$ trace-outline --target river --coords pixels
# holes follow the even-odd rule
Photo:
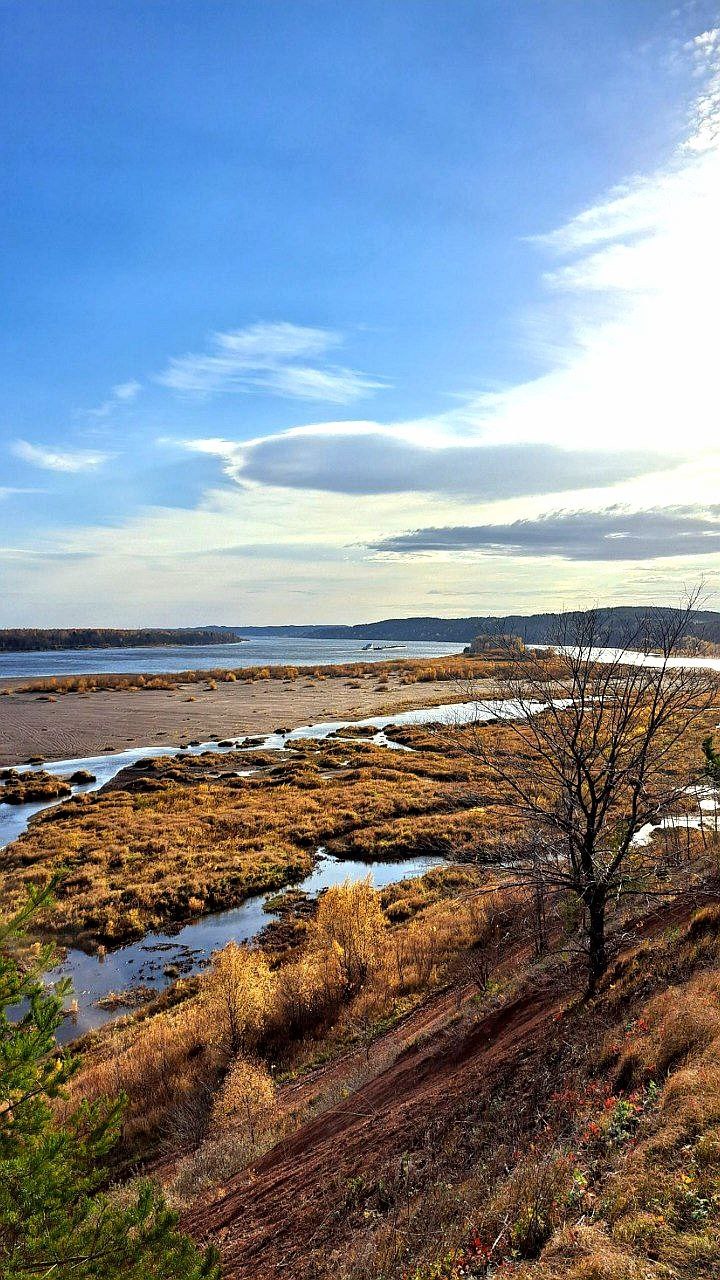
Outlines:
[[[241,643],[211,645],[119,648],[0,653],[0,680],[107,673],[120,674],[134,673],[159,674],[191,670],[221,669],[234,670],[255,666],[276,665],[312,666],[411,658],[427,658],[458,654],[464,646],[439,642],[414,642],[366,641],[355,639],[320,640],[269,636],[257,636]],[[365,648],[370,643],[377,647]]]

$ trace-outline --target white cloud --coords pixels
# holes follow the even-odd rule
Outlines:
[[[668,457],[647,451],[614,451],[571,449],[542,444],[487,444],[475,440],[465,443],[449,436],[429,442],[419,431],[414,438],[401,429],[386,429],[364,422],[294,429],[240,445],[221,439],[196,439],[184,443],[185,448],[223,458],[225,473],[242,484],[253,483],[272,487],[361,495],[389,493],[442,493],[471,501],[491,500],[515,495],[561,492],[591,485],[601,488],[635,477],[668,469]]]
[[[492,440],[539,440],[567,446],[599,443],[608,448],[645,447],[664,449],[711,447],[717,440],[716,382],[718,298],[720,294],[720,257],[717,246],[720,217],[720,31],[703,32],[691,45],[690,54],[702,80],[687,137],[664,167],[648,175],[638,176],[534,243],[556,259],[545,279],[549,292],[548,309],[534,320],[541,333],[539,349],[560,351],[554,367],[539,378],[478,399],[469,413],[477,428]]]
[[[112,388],[110,397],[97,407],[86,411],[88,417],[105,418],[109,416],[121,405],[133,401],[142,389],[142,384],[134,379],[114,385]]]
[[[115,398],[120,401],[126,402],[134,399],[141,389],[141,384],[133,380],[114,385],[112,391]]]
[[[156,441],[160,445],[176,445],[189,451],[229,459],[233,457],[238,448],[237,442],[218,437],[197,438],[186,440],[176,440],[170,437],[161,437]]]
[[[10,486],[0,486],[0,500],[14,496],[44,492],[41,490],[33,488]]]
[[[189,354],[171,359],[167,367],[156,379],[160,384],[178,392],[205,395],[233,392],[246,393],[263,389],[281,397],[336,403],[349,403],[384,384],[357,371],[327,362],[329,353],[341,344],[341,336],[331,331],[282,323],[259,323],[246,328],[213,335],[210,353]]]
[[[51,446],[34,445],[24,440],[18,440],[10,448],[15,456],[32,465],[47,470],[65,473],[76,473],[95,470],[108,460],[111,455],[106,453],[88,450],[59,450]]]

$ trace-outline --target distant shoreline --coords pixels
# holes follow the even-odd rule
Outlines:
[[[184,628],[180,629],[148,628],[125,629],[103,628],[0,628],[0,653],[8,654],[76,652],[91,649],[155,649],[162,648],[242,644],[248,642],[245,637],[231,631],[219,631],[213,628]]]
[[[79,645],[63,647],[14,649],[5,648],[0,642],[0,653],[7,656],[20,655],[28,653],[55,655],[65,653],[87,652],[96,649],[100,651],[109,651],[120,648],[135,651],[154,651],[179,647],[197,647],[198,641],[189,641],[169,640],[152,643],[125,645],[117,645],[112,643],[87,645]],[[201,642],[205,645],[216,645],[220,647],[228,647],[250,643],[246,637],[240,637],[236,640],[227,640],[221,637],[215,640]]]

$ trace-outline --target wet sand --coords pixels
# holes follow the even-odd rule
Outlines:
[[[174,745],[194,740],[268,732],[327,719],[356,718],[467,699],[467,689],[452,681],[403,685],[394,673],[387,678],[387,688],[377,689],[378,677],[371,675],[354,680],[344,676],[309,679],[302,677],[293,682],[276,679],[253,682],[220,683],[214,691],[195,683],[170,690],[121,690],[60,694],[53,703],[34,691],[0,697],[0,765],[21,763],[34,756],[50,761],[150,745]],[[492,697],[493,685],[489,680],[476,684],[477,696]]]

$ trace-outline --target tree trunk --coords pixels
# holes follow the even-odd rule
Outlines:
[[[586,899],[588,918],[588,996],[595,994],[598,982],[605,972],[608,964],[605,931],[606,897],[604,889],[595,889]]]

